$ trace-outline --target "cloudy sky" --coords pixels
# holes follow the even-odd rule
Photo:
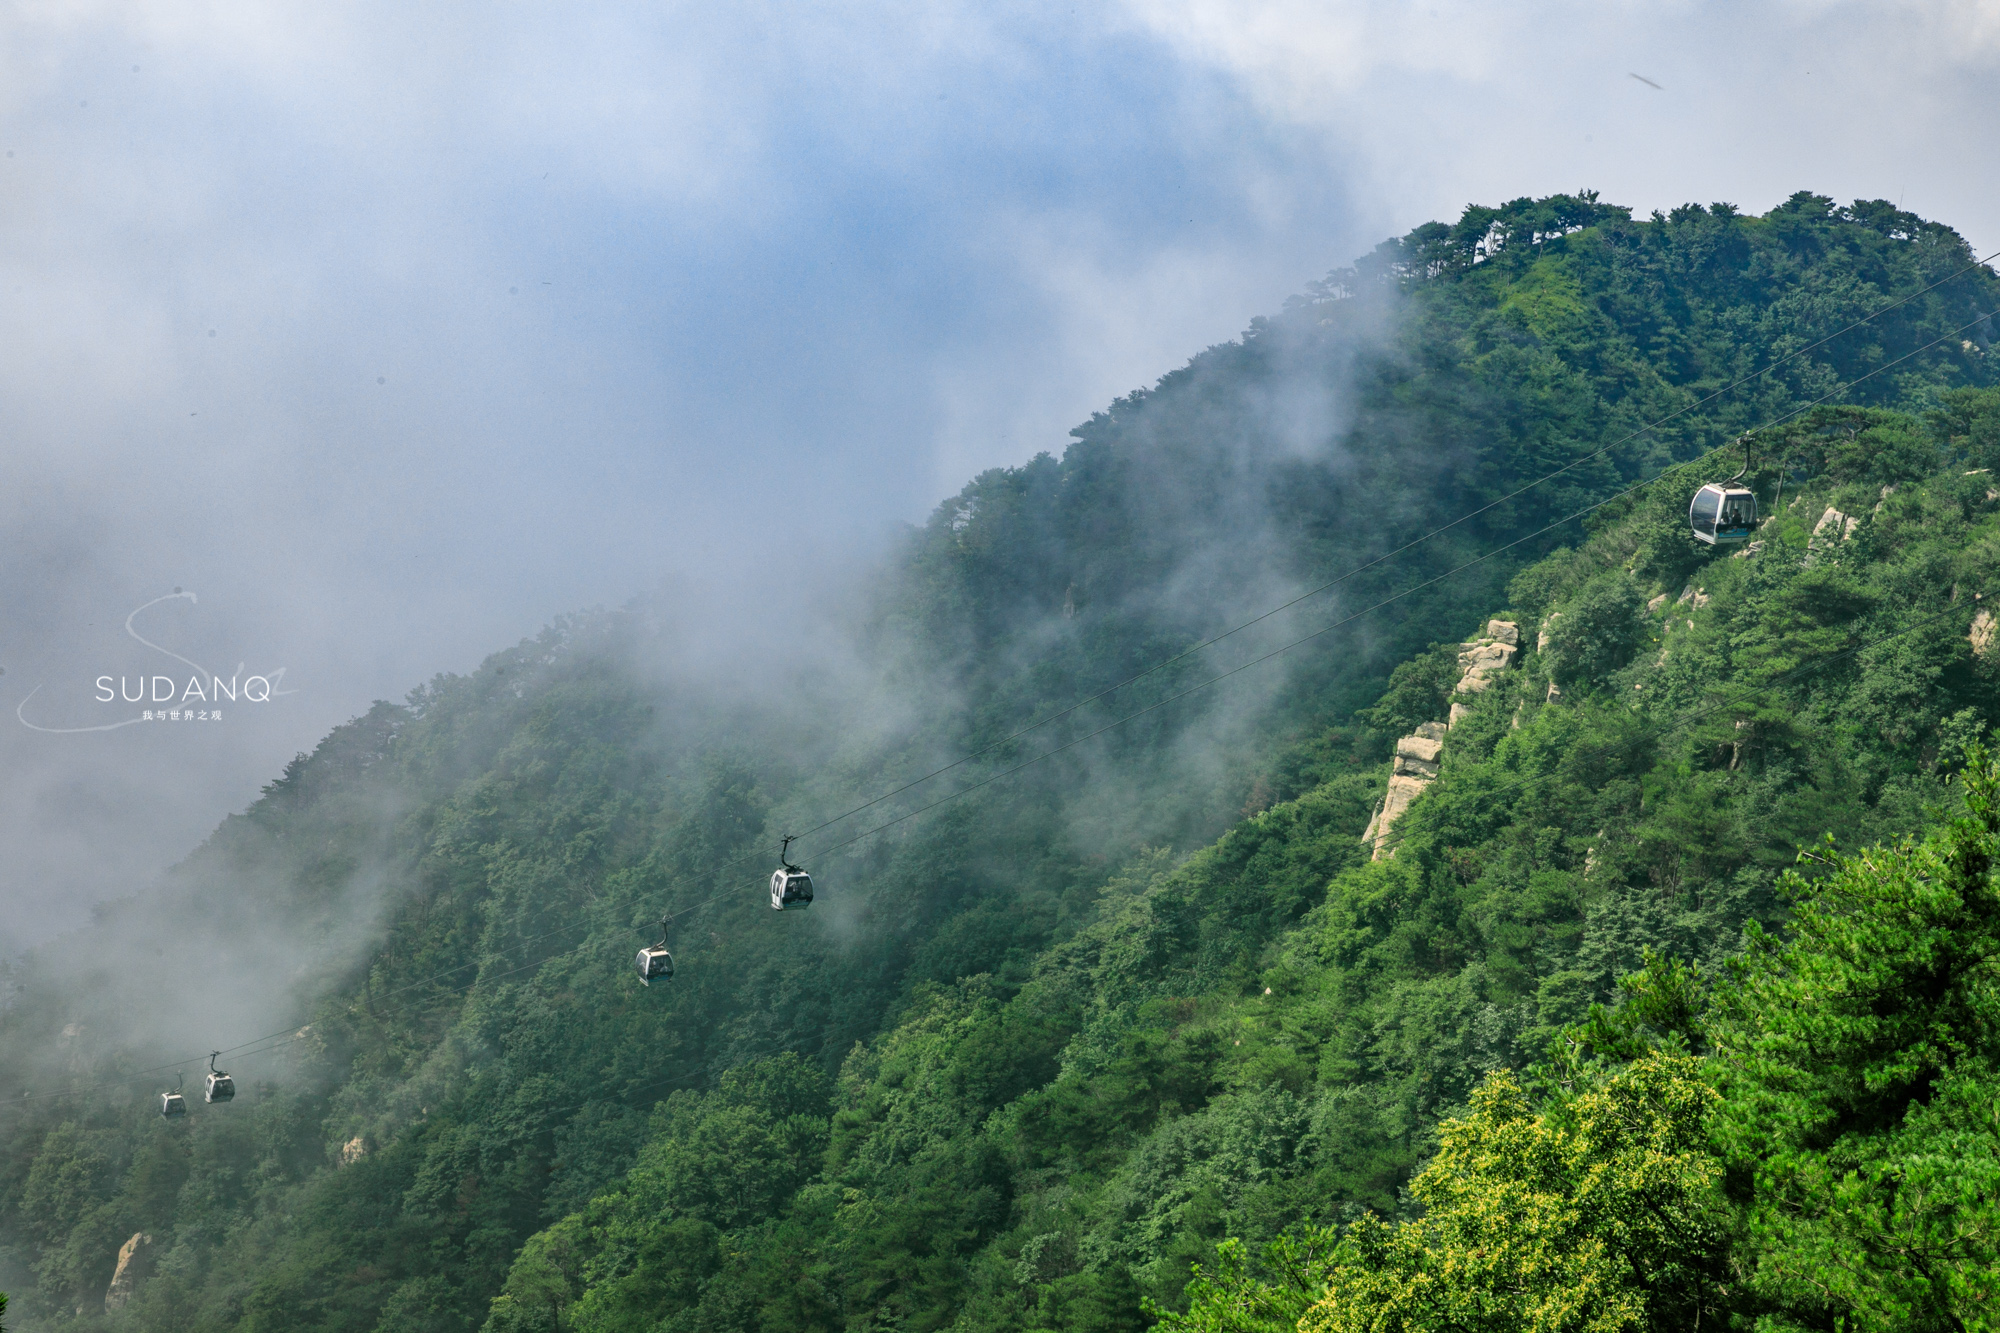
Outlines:
[[[0,952],[44,936],[143,886],[335,722],[531,633],[561,611],[666,588],[728,638],[733,610],[807,603],[975,471],[1054,449],[1091,409],[1162,374],[1385,236],[1479,202],[1589,187],[1639,210],[1723,199],[1760,212],[1796,189],[1890,200],[1958,226],[1981,251],[2000,244],[2000,185],[1985,138],[2000,70],[2000,6],[1993,3],[1351,3],[1293,0],[541,6],[17,2],[0,9],[0,699]],[[224,674],[282,672],[280,696],[206,722],[78,731],[130,718],[137,706],[95,700],[94,678],[188,672],[160,649]]]

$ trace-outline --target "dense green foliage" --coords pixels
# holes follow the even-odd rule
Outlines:
[[[1503,1072],[1475,1091],[1471,1112],[1441,1126],[1439,1151],[1411,1185],[1424,1216],[1393,1227],[1369,1216],[1348,1229],[1325,1281],[1323,1296],[1297,1326],[1304,1333],[1353,1333],[1360,1330],[1506,1329],[1601,1333],[1634,1328],[1693,1328],[1714,1320],[1726,1295],[1719,1162],[1708,1152],[1704,1128],[1714,1097],[1688,1058],[1648,1056],[1609,1077],[1550,1099],[1538,1113]]]
[[[1214,1265],[1193,1264],[1185,1292],[1186,1310],[1165,1309],[1149,1299],[1145,1305],[1148,1314],[1159,1317],[1155,1327],[1167,1333],[1292,1333],[1309,1310],[1322,1301],[1334,1274],[1342,1236],[1337,1225],[1287,1230],[1264,1246],[1259,1265],[1248,1262],[1243,1243],[1234,1237],[1218,1244]]]
[[[1701,1308],[1712,1243],[1632,1222],[1629,1198],[1660,1189],[1706,1228],[1711,1174],[1684,1161],[1697,1092],[1749,1105],[1726,1079],[1686,1075],[1686,1054],[1776,1068],[1800,1052],[1707,996],[1749,925],[1792,930],[1778,882],[1799,843],[1911,835],[1991,716],[2000,680],[1965,639],[2000,549],[1984,468],[2000,464],[2000,373],[1976,318],[2000,283],[1972,273],[1711,403],[1720,386],[1970,262],[1954,233],[1889,208],[1799,196],[1760,219],[1717,205],[1638,222],[1590,197],[1521,202],[1416,231],[1079,428],[1067,454],[981,475],[913,534],[857,619],[859,687],[830,673],[740,689],[649,669],[672,652],[672,619],[650,607],[582,617],[341,728],[214,835],[159,896],[22,965],[0,1036],[22,1077],[0,1132],[0,1270],[30,1328],[372,1330],[1124,1329],[1289,1327],[1362,1246],[1378,1288],[1505,1228],[1481,1200],[1509,1188],[1557,1225],[1668,1267]],[[1175,702],[870,840],[813,860],[821,902],[780,918],[761,902],[775,840],[1051,712],[1565,463],[1571,470],[1275,621],[988,751],[958,774],[966,785],[1168,697],[1273,642],[1414,585],[1881,367],[1842,399],[1763,435],[1753,482],[1778,511],[1747,559],[1695,548],[1684,535],[1686,494],[1715,467],[1691,462],[1608,508],[1321,638],[1269,672]],[[143,947],[169,919],[200,919],[204,957],[322,933],[372,911],[380,930],[271,979],[309,1028],[241,1058],[237,1103],[162,1122],[147,1078],[67,1099],[39,1094],[160,1062],[140,1019],[156,998],[79,960]],[[1923,1170],[1920,1148],[1871,1138],[1885,1092],[1798,1087],[1792,1078],[1799,1142],[1749,1174],[1725,1152],[1715,1176],[1762,1268],[1741,1288],[1775,1318],[1802,1309],[1784,1258],[1851,1245],[1885,1265],[1903,1228],[1951,1229],[1959,1216],[1811,1210],[1855,1162]],[[1456,638],[1511,604],[1532,651],[1451,730],[1441,777],[1395,828],[1395,857],[1371,863],[1361,842],[1395,736],[1446,713]],[[1841,1037],[1914,1087],[1961,1056],[1857,1019]],[[1569,1088],[1492,1081],[1629,991],[1601,1014]],[[640,987],[629,957],[663,909],[682,909],[671,987]],[[1818,984],[1781,941],[1744,954],[1744,996]],[[1595,1283],[1611,1319],[1632,1299],[1580,1250],[1526,1272]],[[104,1304],[120,1245],[146,1234],[129,1302]],[[1810,535],[1829,505],[1859,519],[1846,540]],[[864,815],[889,820],[935,796],[922,787]],[[1430,1230],[1400,1229],[1414,1177]],[[1684,409],[1670,425],[1594,456],[1651,418]]]
[[[1706,1023],[1724,1103],[1715,1135],[1744,1202],[1746,1250],[1757,1296],[1809,1327],[1843,1319],[1863,1327],[1916,1329],[1993,1327],[2000,1277],[2000,1003],[1994,976],[2000,950],[2000,786],[1980,749],[1966,777],[1964,806],[1947,825],[1922,841],[1820,858],[1821,876],[1788,884],[1800,901],[1782,941],[1754,928]]]
[[[1656,954],[1621,986],[1628,1002],[1596,1013],[1538,1067],[1539,1095],[1533,1099],[1503,1070],[1475,1090],[1470,1111],[1440,1126],[1440,1150],[1411,1185],[1423,1215],[1394,1225],[1366,1216],[1340,1234],[1315,1232],[1318,1265],[1265,1278],[1242,1273],[1237,1241],[1220,1247],[1222,1280],[1190,1283],[1190,1310],[1164,1322],[1172,1330],[1263,1331],[1293,1320],[1300,1332],[1680,1329],[1701,1326],[1914,1330],[1991,1328],[2000,1270],[2000,1142],[1992,1123],[2000,1095],[2000,1031],[1992,973],[2000,954],[2000,771],[1976,745],[1952,816],[1920,841],[1801,857],[1813,874],[1788,873],[1783,887],[1795,904],[1783,940],[1750,923],[1747,947],[1707,988],[1696,971]],[[1318,1300],[1298,1317],[1301,1293]]]

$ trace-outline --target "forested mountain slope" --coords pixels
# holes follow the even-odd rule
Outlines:
[[[0,1129],[0,1259],[19,1328],[176,1329],[1127,1328],[1181,1303],[1189,1266],[1222,1239],[1385,1212],[1485,1073],[1530,1062],[1655,945],[1708,961],[1733,951],[1742,922],[1782,916],[1772,885],[1799,840],[1911,830],[1991,711],[1992,677],[1967,640],[1999,531],[1982,468],[2000,465],[1990,272],[1967,273],[1711,402],[1710,392],[1970,263],[1955,233],[1888,208],[1798,196],[1763,219],[1692,207],[1642,222],[1588,197],[1527,201],[1417,230],[1078,429],[1066,455],[981,475],[916,531],[856,614],[851,654],[764,691],[671,672],[672,616],[657,606],[584,616],[339,729],[208,841],[161,890],[20,965],[0,1036],[13,1084]],[[1696,551],[1682,534],[1687,493],[1718,464],[1687,465],[1592,518],[1496,556],[1205,692],[1187,687],[1505,544],[1866,375],[1831,406],[1761,434],[1754,480],[1777,514],[1749,559]],[[1398,736],[1447,713],[1454,641],[1497,613],[1555,632],[1449,732],[1440,778],[1395,826],[1395,857],[1371,862],[1361,841]],[[178,997],[156,979],[269,958],[238,1056],[239,1099],[168,1123],[152,1112]],[[1014,731],[1577,459],[1580,466],[1257,627],[1011,740]],[[968,750],[976,760],[801,843],[822,887],[811,913],[774,915],[763,900],[775,844]],[[670,909],[678,975],[641,988],[629,957]],[[1857,518],[1846,539],[1807,543],[1827,507]],[[964,798],[840,846],[959,787]],[[139,964],[166,937],[201,954]],[[351,948],[315,947],[345,922]]]
[[[1778,873],[1829,830],[1851,845],[1917,833],[2000,704],[2000,656],[1982,598],[2000,598],[2000,393],[1952,396],[1926,421],[1878,410],[1828,409],[1764,438],[1771,459],[1755,483],[1781,506],[1741,558],[1692,549],[1683,508],[1700,467],[1678,468],[1580,547],[1527,568],[1512,581],[1509,615],[1550,631],[1449,730],[1439,778],[1394,829],[1394,857],[1364,862],[1357,841],[1372,786],[1343,776],[1259,814],[1184,862],[1162,852],[1133,859],[1100,890],[1096,920],[1043,955],[1018,991],[979,977],[919,992],[896,1029],[850,1053],[834,1082],[784,1056],[710,1094],[674,1094],[628,1179],[528,1243],[488,1329],[821,1328],[895,1323],[987,1329],[1140,1327],[1142,1298],[1177,1305],[1190,1264],[1231,1233],[1260,1247],[1286,1229],[1404,1212],[1398,1188],[1438,1145],[1434,1128],[1493,1071],[1530,1065],[1658,950],[1722,971],[1747,922],[1779,923]],[[1443,720],[1458,671],[1429,653],[1399,667],[1373,718]],[[1746,1309],[1825,1316],[1843,1305],[1776,1290],[1735,1294]],[[761,1181],[797,1191],[747,1216],[728,1202]],[[1439,1311],[1423,1328],[1461,1326]],[[1859,522],[1823,525],[1830,508]]]

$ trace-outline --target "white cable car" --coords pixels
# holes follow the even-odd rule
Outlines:
[[[173,1119],[185,1116],[187,1112],[185,1099],[180,1089],[184,1080],[177,1073],[177,1085],[174,1091],[162,1093],[160,1113],[163,1118]]]
[[[1748,541],[1759,519],[1755,494],[1748,489],[1720,484],[1707,484],[1695,493],[1689,512],[1691,534],[1695,540],[1712,545],[1738,544]]]
[[[650,985],[655,980],[670,981],[674,974],[674,963],[667,946],[670,917],[662,917],[662,940],[656,945],[645,947],[637,952],[636,967],[642,984]]]
[[[773,873],[770,883],[772,909],[781,911],[806,908],[813,902],[813,888],[810,874],[788,860],[788,846],[795,838],[787,835],[781,848],[781,867]]]
[[[226,1102],[234,1098],[235,1092],[233,1080],[228,1073],[217,1070],[214,1063],[220,1051],[211,1053],[210,1068],[206,1078],[204,1098],[206,1103]]]
[[[1758,508],[1754,491],[1735,484],[1747,474],[1750,461],[1748,436],[1743,439],[1745,450],[1744,468],[1726,482],[1705,484],[1694,494],[1689,511],[1691,535],[1697,541],[1711,545],[1733,545],[1748,541],[1758,522]]]

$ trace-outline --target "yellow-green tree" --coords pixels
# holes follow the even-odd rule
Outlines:
[[[1510,1074],[1496,1073],[1475,1093],[1470,1113],[1440,1126],[1441,1150],[1410,1187],[1424,1215],[1396,1226],[1369,1217],[1348,1231],[1323,1296],[1299,1322],[1300,1333],[1473,1333],[1602,1333],[1690,1327],[1722,1307],[1726,1228],[1719,1193],[1720,1163],[1706,1141],[1705,1124],[1716,1099],[1693,1058],[1654,1053],[1536,1109]]]

